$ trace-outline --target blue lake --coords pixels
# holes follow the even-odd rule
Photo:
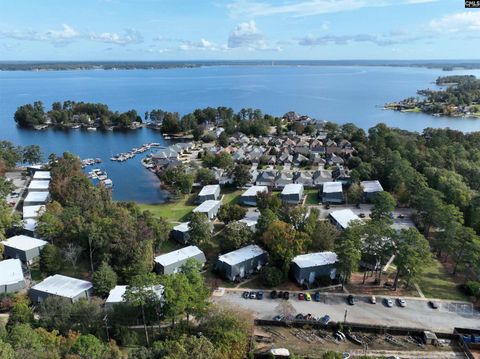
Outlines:
[[[243,107],[259,108],[274,115],[281,115],[291,110],[317,118],[342,123],[351,122],[362,128],[367,129],[381,122],[404,129],[419,131],[427,127],[449,127],[464,131],[480,131],[480,120],[439,118],[418,114],[411,114],[382,110],[384,103],[415,95],[416,90],[435,86],[434,81],[438,76],[456,74],[473,74],[479,76],[480,71],[460,71],[444,72],[438,69],[392,67],[338,66],[218,66],[209,67],[160,70],[82,71],[20,72],[0,72],[0,140],[8,140],[20,145],[39,144],[47,157],[49,153],[73,152],[83,158],[92,157],[102,158],[103,162],[99,167],[105,169],[114,182],[113,197],[118,200],[131,200],[148,203],[159,203],[164,201],[167,194],[159,188],[158,178],[142,167],[138,156],[124,163],[111,162],[109,158],[113,155],[152,141],[167,144],[158,132],[147,129],[128,132],[90,132],[78,130],[62,131],[58,130],[36,131],[17,128],[13,119],[13,114],[18,106],[40,100],[48,107],[55,101],[73,100],[106,103],[111,109],[122,111],[135,108],[142,117],[145,111],[157,108],[184,114],[198,108],[210,106],[229,106],[237,110]]]

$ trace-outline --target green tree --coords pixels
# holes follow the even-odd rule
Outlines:
[[[99,267],[93,274],[93,285],[95,293],[100,297],[104,298],[109,295],[110,290],[114,288],[117,283],[117,276],[114,270],[104,261]]]
[[[10,344],[0,339],[0,358],[7,359],[14,359],[16,358],[16,354],[14,350]]]
[[[219,210],[217,215],[218,219],[222,221],[226,224],[231,223],[229,222],[237,221],[245,217],[247,210],[243,208],[237,204],[226,203],[221,206]]]
[[[250,174],[250,169],[247,165],[241,164],[237,164],[234,169],[233,172],[233,181],[234,185],[238,188],[244,187],[246,185],[251,181],[252,177],[251,172]]]
[[[328,221],[324,220],[317,220],[314,227],[310,234],[310,239],[311,243],[309,247],[310,251],[330,251],[334,250],[335,244],[339,239],[342,233],[332,224]]]
[[[51,244],[47,244],[47,245],[43,247],[40,253],[40,268],[41,272],[50,275],[58,273],[62,269],[63,265],[63,260],[62,255],[60,251],[56,246]]]
[[[372,199],[373,207],[371,211],[371,216],[372,220],[392,221],[392,213],[396,205],[396,201],[392,195],[385,191],[383,191],[376,194]]]
[[[222,132],[219,136],[217,140],[217,143],[222,147],[228,147],[229,143],[229,139],[227,134],[224,132]]]
[[[88,334],[79,336],[75,343],[71,346],[71,352],[77,354],[82,358],[89,359],[102,359],[106,357],[108,350],[106,346],[97,338],[94,335]]]
[[[227,224],[223,230],[220,235],[220,245],[222,252],[229,252],[240,248],[252,243],[253,239],[253,232],[248,227],[245,223],[239,222],[238,221]]]
[[[211,232],[211,225],[207,217],[204,213],[194,212],[191,217],[189,225],[190,231],[189,231],[191,243],[195,245],[205,246],[210,244],[212,235]]]
[[[350,185],[350,186],[347,191],[347,202],[351,204],[358,204],[362,201],[363,195],[363,190],[359,183],[355,182]]]
[[[279,219],[277,215],[270,209],[269,208],[262,210],[262,211],[257,222],[256,228],[257,232],[262,234],[269,228],[271,224]]]
[[[361,257],[361,242],[359,232],[359,228],[360,224],[352,224],[343,233],[342,238],[336,243],[335,250],[338,257],[338,268],[344,284],[349,282],[352,273],[358,269],[359,264]]]
[[[215,174],[210,170],[206,168],[201,168],[197,171],[196,175],[196,179],[200,184],[204,186],[205,185],[214,184],[216,181]]]
[[[281,284],[285,280],[285,276],[283,272],[279,268],[272,266],[268,265],[263,267],[260,273],[260,278],[263,284],[269,287],[275,287]]]
[[[210,340],[202,336],[198,337],[194,336],[188,336],[184,334],[178,338],[170,339],[163,341],[157,341],[153,343],[153,351],[156,355],[155,357],[178,359],[188,359],[192,358],[205,359],[217,358],[215,347]]]
[[[7,328],[10,328],[18,324],[32,324],[34,320],[33,312],[31,308],[29,307],[27,303],[21,302],[17,302],[14,306],[10,314],[8,319]]]
[[[407,285],[412,280],[416,280],[422,273],[432,260],[428,242],[414,227],[406,230],[402,230],[399,234],[397,243],[396,254],[394,262],[397,267],[397,271],[394,282],[394,289],[397,289],[398,280],[401,276],[407,281]]]
[[[36,164],[41,162],[43,157],[40,146],[36,145],[30,145],[23,148],[22,159],[23,163]]]

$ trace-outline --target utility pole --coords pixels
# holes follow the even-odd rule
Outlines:
[[[344,320],[344,324],[346,324],[347,317],[348,311],[347,307],[346,309],[345,307]]]

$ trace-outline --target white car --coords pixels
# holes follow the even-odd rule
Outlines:
[[[393,307],[393,303],[392,299],[388,298],[386,298],[385,297],[384,302],[387,307]]]
[[[406,302],[403,298],[399,298],[398,297],[397,302],[400,307],[404,307],[406,306]]]

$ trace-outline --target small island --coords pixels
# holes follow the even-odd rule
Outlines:
[[[384,108],[404,112],[420,112],[436,116],[463,117],[480,118],[480,80],[472,75],[456,75],[452,76],[446,76],[437,78],[436,85],[444,88],[437,90],[425,89],[417,91],[417,97],[410,97],[400,101],[385,104]]]
[[[42,130],[51,127],[70,129],[77,129],[82,128],[93,131],[100,129],[104,130],[123,129],[136,129],[142,127],[143,123],[142,119],[135,110],[130,110],[122,113],[111,111],[107,105],[99,103],[92,103],[69,101],[55,102],[51,105],[51,110],[45,110],[44,104],[40,101],[18,107],[14,115],[15,122],[21,127]]]

